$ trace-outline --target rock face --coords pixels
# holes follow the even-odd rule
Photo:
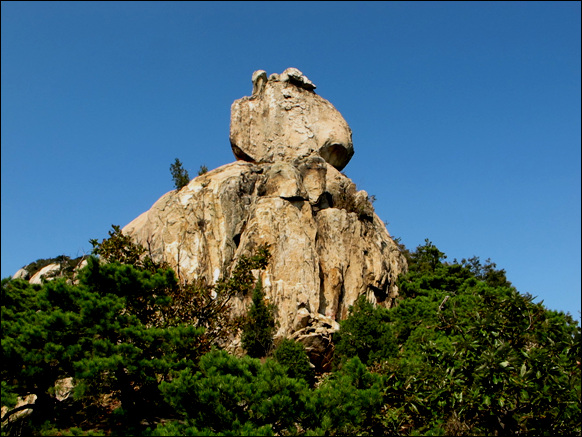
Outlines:
[[[41,284],[43,278],[49,278],[57,273],[61,269],[60,265],[56,263],[52,263],[44,267],[35,274],[28,281],[33,284]]]
[[[231,108],[230,142],[233,152],[238,159],[253,162],[262,162],[290,161],[316,154],[322,157],[330,164],[340,170],[344,168],[354,154],[351,130],[341,115],[330,103],[313,92],[315,85],[298,70],[294,68],[290,68],[280,75],[273,74],[268,80],[264,70],[256,71],[253,75],[253,95],[235,101]]]
[[[64,255],[59,257],[51,259],[47,261],[53,261],[41,268],[37,268],[37,263],[30,264],[18,270],[12,277],[12,279],[20,279],[27,280],[33,284],[41,284],[45,281],[48,281],[65,276],[69,273],[73,272],[73,280],[75,280],[77,272],[87,265],[87,261],[84,256],[71,260],[67,257],[63,259]]]
[[[231,143],[238,160],[197,177],[181,190],[166,193],[150,209],[125,226],[123,232],[150,249],[152,257],[170,262],[182,280],[203,279],[211,283],[229,272],[238,258],[262,244],[270,245],[271,259],[262,279],[266,295],[278,308],[279,336],[293,336],[308,346],[320,364],[327,359],[330,334],[339,328],[338,322],[347,316],[349,307],[362,294],[381,305],[391,307],[397,295],[396,277],[407,268],[405,260],[380,219],[376,215],[366,191],[358,191],[351,180],[339,172],[353,154],[350,128],[334,107],[313,92],[314,85],[296,69],[289,69],[281,75],[267,80],[265,71],[255,72],[253,96],[237,100],[233,105],[231,125]],[[251,297],[234,303],[234,313],[245,313]]]

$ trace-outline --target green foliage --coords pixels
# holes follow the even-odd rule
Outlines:
[[[263,365],[260,360],[249,357],[237,358],[222,351],[214,350],[200,359],[200,370],[194,373],[191,369],[185,369],[169,382],[161,383],[160,388],[167,401],[183,414],[183,419],[157,428],[154,435],[237,435],[242,432],[246,435],[269,435],[280,434],[283,430],[294,431],[295,422],[305,415],[307,387],[304,381],[288,378],[284,367],[269,359]]]
[[[253,255],[249,256],[241,256],[228,278],[221,279],[215,288],[218,294],[223,293],[231,293],[246,296],[255,288],[255,279],[251,270],[258,270],[266,268],[270,259],[269,249],[267,245],[258,247]]]
[[[163,262],[159,263],[154,262],[150,256],[146,254],[146,249],[142,246],[134,243],[130,237],[124,234],[119,225],[112,225],[112,229],[108,233],[109,237],[100,243],[95,239],[91,239],[89,243],[93,245],[92,254],[99,257],[103,262],[108,263],[119,262],[117,263],[131,265],[140,269],[145,269],[151,271],[155,271],[159,268],[165,268],[169,267]]]
[[[196,372],[200,357],[231,333],[234,325],[230,319],[229,299],[234,295],[247,293],[249,287],[253,286],[251,269],[266,265],[269,255],[267,247],[260,247],[255,255],[241,258],[230,277],[221,279],[214,288],[203,284],[179,284],[174,273],[163,263],[155,263],[145,254],[145,250],[126,237],[116,225],[102,243],[92,240],[94,252],[99,258],[89,257],[87,265],[72,281],[64,277],[37,286],[22,280],[2,280],[2,403],[11,408],[18,398],[34,393],[37,397],[32,415],[26,420],[26,433],[58,434],[79,433],[96,435],[101,432],[97,428],[127,434],[141,433],[144,429],[143,420],[156,421],[176,414],[172,406],[164,401],[158,385],[184,369]],[[65,407],[54,397],[56,381],[73,377],[74,390]],[[8,419],[21,409],[13,409],[6,414]],[[2,431],[18,432],[11,424]],[[240,432],[252,432],[242,423]]]
[[[373,423],[373,418],[380,413],[382,405],[382,376],[370,372],[357,356],[348,360],[339,371],[323,382],[317,390],[313,393],[312,408],[314,412],[313,421],[305,426],[313,430],[311,435],[348,435],[370,433]]]
[[[17,398],[37,394],[32,414],[25,420],[3,422],[2,434],[61,435],[431,435],[580,434],[581,379],[580,375],[581,329],[569,315],[549,310],[528,295],[519,293],[489,259],[484,264],[476,257],[452,263],[429,241],[412,252],[401,249],[410,261],[410,271],[398,279],[402,300],[391,310],[373,305],[363,297],[355,302],[334,340],[338,367],[314,384],[304,346],[285,338],[269,358],[236,357],[215,348],[241,325],[230,317],[230,299],[252,295],[245,343],[255,356],[265,356],[273,335],[272,308],[265,302],[260,282],[256,283],[251,270],[265,268],[269,260],[268,247],[259,248],[254,255],[240,258],[232,273],[212,286],[204,283],[180,284],[168,267],[149,260],[144,250],[123,236],[115,226],[108,240],[94,244],[96,254],[74,280],[62,278],[36,285],[20,280],[4,279],[1,284],[2,312],[2,404],[10,408],[7,418],[28,407],[14,408]],[[68,377],[73,377],[73,395],[61,402],[55,398],[55,382]]]
[[[439,267],[443,265],[443,260],[446,259],[446,255],[437,248],[429,239],[425,239],[425,245],[417,247],[416,251],[411,254],[411,263],[409,267],[411,271],[415,271],[426,272],[426,271],[433,272]]]
[[[568,434],[580,432],[580,372],[578,362],[580,354],[580,329],[570,316],[545,309],[542,304],[534,304],[532,296],[520,294],[507,280],[503,270],[499,271],[488,259],[484,267],[477,258],[451,264],[443,263],[444,255],[428,240],[412,254],[409,273],[400,278],[399,284],[404,298],[397,307],[390,310],[388,318],[399,344],[400,352],[398,357],[376,364],[375,369],[386,376],[384,407],[379,421],[386,433],[408,433],[461,435],[470,434]]]
[[[179,419],[159,426],[153,431],[153,435],[291,435],[304,433],[308,435],[330,435],[358,433],[369,429],[375,415],[379,414],[382,403],[382,377],[369,372],[357,358],[349,360],[342,369],[322,383],[319,388],[310,390],[303,379],[295,379],[288,376],[286,367],[270,359],[266,359],[264,363],[248,356],[238,358],[221,351],[214,350],[200,359],[200,370],[195,373],[188,369],[181,371],[172,381],[163,383],[159,386],[165,397],[182,415]]]
[[[273,344],[273,338],[276,326],[274,314],[276,308],[271,304],[265,302],[265,296],[262,288],[262,284],[259,278],[253,292],[251,305],[243,323],[242,330],[241,342],[248,355],[254,358],[258,358],[266,356],[272,348]]]
[[[190,180],[188,172],[184,169],[182,164],[180,160],[176,158],[174,163],[170,165],[170,169],[176,190],[180,190],[181,189],[188,184]]]
[[[30,277],[31,277],[43,268],[50,264],[57,264],[60,266],[60,270],[53,273],[53,276],[70,276],[73,274],[74,270],[80,263],[84,257],[79,257],[72,259],[68,256],[64,255],[61,255],[54,258],[43,259],[39,259],[34,262],[27,265],[24,268],[28,273]]]
[[[284,338],[275,350],[273,356],[276,361],[287,368],[287,373],[289,377],[305,380],[311,387],[314,382],[314,370],[312,369],[310,361],[304,346],[302,344],[291,339]]]
[[[506,279],[506,273],[504,269],[498,270],[496,269],[497,265],[489,259],[486,260],[484,266],[478,257],[472,257],[467,260],[463,258],[460,263],[463,267],[468,267],[476,279],[484,281],[489,285],[493,287],[502,286],[507,287],[511,287],[511,283]]]
[[[87,266],[78,277],[78,283],[74,285],[62,278],[37,286],[21,281],[2,281],[2,292],[2,380],[11,383],[3,387],[3,396],[25,396],[32,393],[38,395],[31,423],[37,427],[46,420],[67,425],[70,418],[60,417],[53,394],[56,380],[73,376],[75,382],[74,395],[79,413],[84,410],[98,408],[101,397],[113,395],[125,410],[128,424],[136,423],[140,416],[163,410],[158,404],[153,410],[152,403],[159,404],[160,398],[157,388],[159,381],[166,379],[171,371],[195,364],[204,351],[203,331],[196,327],[180,324],[167,327],[159,317],[168,302],[164,294],[176,284],[170,270],[161,270],[154,273],[118,263],[101,265],[95,258],[89,258]]]
[[[388,323],[388,311],[382,307],[372,305],[363,294],[350,309],[349,317],[340,323],[340,329],[334,337],[336,360],[345,360],[352,357],[358,357],[364,364],[371,364],[376,361],[395,356],[397,352],[397,345],[391,327]]]
[[[201,165],[199,170],[198,172],[198,176],[200,176],[207,173],[208,171],[208,167],[205,165]]]

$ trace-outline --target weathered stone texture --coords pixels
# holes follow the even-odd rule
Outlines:
[[[369,202],[358,211],[357,197],[368,198],[364,191],[356,192],[353,183],[328,164],[316,159],[316,163],[300,162],[298,168],[288,163],[254,164],[240,161],[223,166],[196,178],[181,190],[168,193],[160,198],[150,209],[125,227],[123,231],[150,250],[154,258],[167,260],[184,280],[202,278],[211,282],[228,273],[238,257],[263,244],[269,245],[272,257],[263,277],[263,285],[270,301],[278,306],[279,335],[288,335],[301,326],[307,313],[312,320],[319,314],[336,321],[346,318],[349,306],[362,294],[385,306],[391,306],[397,294],[396,277],[406,266],[405,261]],[[235,302],[235,313],[242,314],[246,309],[247,302]]]
[[[42,268],[29,279],[29,282],[33,284],[41,284],[43,279],[49,279],[51,278],[60,271],[61,267],[58,263],[52,263]]]
[[[340,170],[346,166],[354,153],[351,130],[337,109],[330,103],[313,92],[314,86],[298,69],[288,69],[279,76],[273,75],[267,81],[265,71],[259,70],[253,76],[253,95],[235,101],[231,108],[230,141],[233,152],[238,159],[251,162],[263,162],[290,161],[316,154],[332,165]]]

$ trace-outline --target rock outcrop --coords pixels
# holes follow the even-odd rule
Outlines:
[[[315,85],[298,70],[294,68],[290,68],[280,75],[273,74],[267,81],[266,72],[259,70],[253,74],[253,95],[235,101],[231,108],[230,142],[233,152],[238,159],[254,162],[292,161],[316,153],[337,169],[343,169],[354,154],[351,130],[339,112],[326,100],[314,93]]]
[[[396,283],[397,275],[406,269],[406,262],[382,222],[375,213],[367,193],[356,189],[355,184],[338,170],[345,166],[353,154],[351,130],[339,112],[328,102],[314,93],[315,86],[298,69],[289,69],[268,79],[264,70],[253,74],[253,95],[233,102],[230,136],[233,151],[238,160],[197,177],[182,189],[165,194],[152,207],[123,228],[123,232],[148,248],[154,258],[170,262],[182,280],[204,279],[212,283],[227,274],[241,255],[247,255],[259,245],[269,244],[272,259],[262,277],[265,294],[278,308],[279,336],[293,336],[305,344],[325,362],[330,333],[338,329],[338,322],[347,316],[349,307],[362,294],[380,305],[391,307],[398,294]],[[234,303],[234,313],[241,314],[245,312],[249,302],[241,300]]]
[[[32,284],[41,284],[46,281],[50,281],[62,277],[66,277],[72,274],[73,281],[78,271],[87,265],[87,261],[84,256],[72,259],[64,255],[55,258],[39,260],[20,269],[12,276],[12,279],[20,279],[27,280]]]
[[[30,278],[29,282],[33,284],[41,284],[43,279],[49,279],[55,276],[61,269],[60,264],[56,263],[51,263],[41,269]]]

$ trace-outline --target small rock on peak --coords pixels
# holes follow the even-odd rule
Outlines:
[[[253,88],[252,95],[254,96],[259,94],[263,91],[267,81],[267,76],[265,71],[263,70],[258,70],[253,73],[252,78]]]
[[[289,82],[301,87],[312,92],[316,87],[301,71],[295,68],[287,68],[279,77],[280,82]]]

